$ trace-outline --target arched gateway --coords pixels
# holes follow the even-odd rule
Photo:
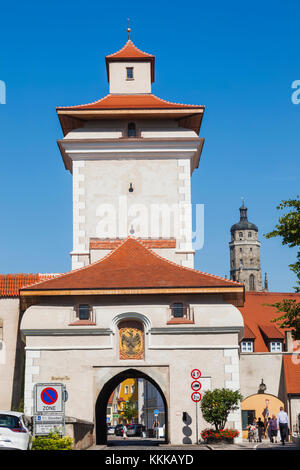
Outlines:
[[[168,442],[168,406],[167,401],[160,387],[156,381],[148,375],[138,370],[131,368],[129,368],[117,374],[105,383],[100,392],[96,401],[95,408],[96,444],[107,444],[107,426],[106,421],[108,400],[115,388],[123,381],[129,378],[140,378],[149,381],[153,385],[154,385],[160,394],[163,401],[165,414],[165,442]]]

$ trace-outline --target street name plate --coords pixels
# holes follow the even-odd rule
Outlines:
[[[55,415],[36,415],[35,417],[35,421],[38,423],[48,422],[49,423],[63,423],[64,417],[62,414],[59,414]]]

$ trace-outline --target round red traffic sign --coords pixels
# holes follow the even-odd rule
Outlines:
[[[191,396],[191,399],[195,402],[199,402],[201,399],[201,394],[197,392],[193,392]]]
[[[200,390],[201,388],[201,383],[197,381],[193,381],[191,385],[192,390],[196,392]]]
[[[195,379],[197,380],[198,379],[201,377],[201,371],[198,369],[193,369],[191,373],[191,376]]]
[[[56,402],[58,398],[58,394],[56,390],[55,389],[51,387],[46,387],[48,388],[44,388],[41,393],[41,399],[44,404],[48,405],[52,405]]]

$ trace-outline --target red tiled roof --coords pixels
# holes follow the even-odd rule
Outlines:
[[[244,330],[244,334],[243,338],[246,339],[255,339],[256,337],[254,333],[252,331],[248,326],[249,325],[245,325]]]
[[[300,302],[300,294],[292,293],[255,292],[245,292],[245,303],[243,307],[239,307],[243,317],[245,325],[252,331],[255,336],[254,348],[255,352],[268,352],[268,346],[263,336],[261,328],[267,325],[279,331],[278,326],[276,329],[276,324],[271,323],[271,320],[279,316],[280,316],[275,307],[263,304],[273,304],[281,301],[284,299],[296,299]],[[285,329],[280,329],[283,333]],[[270,333],[269,329],[267,333]]]
[[[163,258],[147,248],[142,241],[129,237],[120,246],[100,260],[85,267],[66,273],[48,281],[42,282],[30,288],[30,290],[98,289],[141,289],[154,288],[205,287],[209,288],[216,287],[242,287],[244,285],[224,278],[202,272],[176,264]]]
[[[170,102],[162,99],[153,94],[109,94],[99,100],[87,104],[63,107],[56,107],[57,111],[62,110],[75,110],[98,109],[167,109],[174,108],[179,109],[196,108],[204,109],[204,105],[194,105]]]
[[[285,380],[286,390],[287,394],[300,394],[300,354],[294,354],[292,355],[284,355],[283,359],[284,369]]]
[[[152,83],[154,80],[154,63],[155,59],[154,55],[149,54],[142,51],[135,46],[131,40],[128,40],[126,44],[118,51],[105,57],[106,62],[108,81],[109,79],[109,62],[116,61],[132,60],[135,61],[151,61],[151,75]]]
[[[131,40],[128,40],[124,46],[120,50],[116,52],[106,56],[106,59],[110,60],[113,59],[122,58],[122,59],[126,58],[131,58],[135,59],[142,58],[154,58],[154,56],[148,53],[146,53],[137,48]]]
[[[282,339],[284,338],[284,334],[280,331],[279,330],[274,324],[269,324],[271,325],[259,325],[259,327],[263,334],[268,340],[273,339]]]
[[[0,274],[0,297],[18,297],[20,288],[34,284],[38,282],[51,279],[58,274],[49,274],[27,273],[22,273],[20,274]]]
[[[91,238],[89,245],[90,249],[97,250],[112,250],[117,248],[123,243],[124,239],[103,239]],[[141,240],[146,247],[152,249],[158,248],[156,249],[163,248],[176,248],[176,239],[144,239],[146,240]]]

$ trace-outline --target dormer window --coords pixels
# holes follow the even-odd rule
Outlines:
[[[243,340],[240,345],[241,351],[242,352],[253,352],[254,350],[254,344],[253,340]]]
[[[282,352],[282,341],[271,341],[269,344],[269,348],[270,352]]]
[[[133,72],[134,68],[132,67],[126,67],[126,80],[132,80],[134,79],[134,75]]]
[[[136,127],[135,123],[132,122],[128,124],[128,132],[127,134],[129,138],[136,137]]]

